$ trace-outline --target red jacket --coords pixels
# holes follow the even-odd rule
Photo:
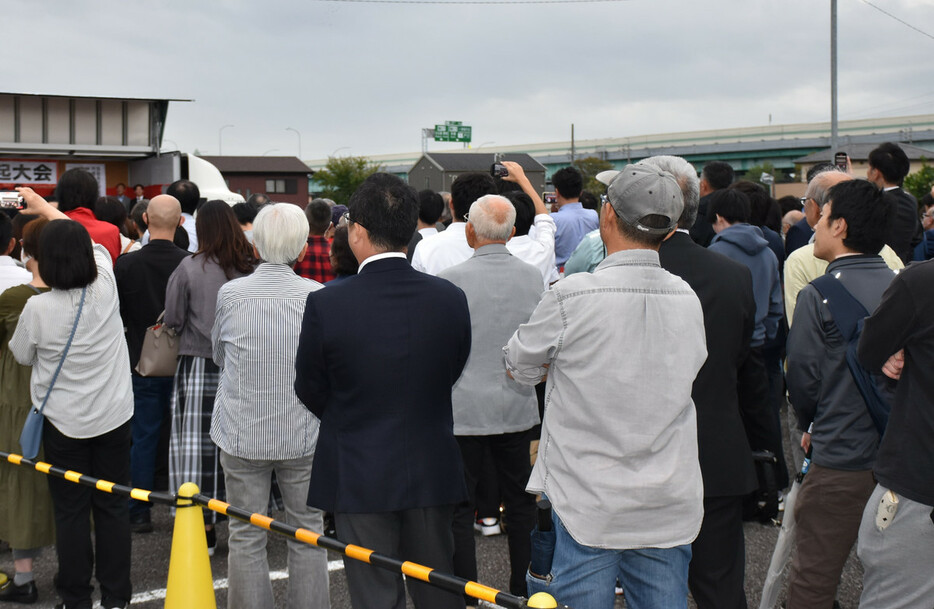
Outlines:
[[[79,223],[86,228],[92,240],[104,246],[110,254],[113,264],[121,253],[121,246],[120,233],[115,225],[96,219],[91,210],[83,207],[79,207],[69,211],[64,212],[67,217]]]

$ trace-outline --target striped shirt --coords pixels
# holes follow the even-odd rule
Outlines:
[[[223,452],[243,459],[270,460],[293,459],[313,454],[317,440],[319,421],[299,400],[294,391],[296,355],[306,301],[309,293],[323,287],[319,283],[299,277],[287,265],[262,263],[252,275],[227,282],[219,291],[212,335],[214,361],[221,369],[210,432],[211,438]]]
[[[114,430],[132,417],[134,406],[127,345],[124,336],[116,285],[109,253],[102,245],[95,244],[93,250],[99,276],[89,285],[73,341],[45,408],[44,415],[62,434],[72,438],[92,438]],[[67,290],[55,289],[28,299],[9,345],[11,352],[20,364],[32,367],[31,392],[34,405],[39,406],[46,394],[72,330],[81,298],[81,288]]]

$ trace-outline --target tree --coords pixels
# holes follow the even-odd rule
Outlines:
[[[922,165],[919,171],[909,175],[904,179],[903,188],[918,199],[932,192],[932,186],[934,186],[934,167],[928,166],[926,158],[922,157]]]
[[[581,172],[583,179],[583,188],[588,191],[597,196],[605,192],[606,186],[596,179],[596,175],[602,171],[615,169],[611,162],[592,156],[573,161],[572,165]]]
[[[345,157],[329,157],[325,168],[316,172],[312,179],[321,187],[320,196],[333,199],[336,203],[346,205],[351,195],[368,176],[381,170],[382,166],[378,164],[370,163],[366,156],[347,156]]]

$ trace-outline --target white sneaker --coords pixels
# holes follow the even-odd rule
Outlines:
[[[475,531],[479,532],[484,536],[493,536],[501,534],[502,530],[498,519],[490,517],[477,520],[474,525]]]

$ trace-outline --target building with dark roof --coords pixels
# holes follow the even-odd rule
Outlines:
[[[496,156],[492,153],[468,152],[464,153],[425,153],[408,172],[408,183],[418,190],[429,189],[436,191],[450,191],[452,183],[457,176],[466,173],[489,173]],[[522,153],[509,153],[499,155],[500,160],[517,162],[523,169],[536,191],[541,192],[545,189],[545,167],[528,154]]]
[[[291,202],[303,207],[308,203],[308,182],[313,171],[297,157],[291,156],[203,156],[202,158],[218,168],[226,181],[230,190],[239,193],[245,198],[255,193],[266,194],[273,202]]]

